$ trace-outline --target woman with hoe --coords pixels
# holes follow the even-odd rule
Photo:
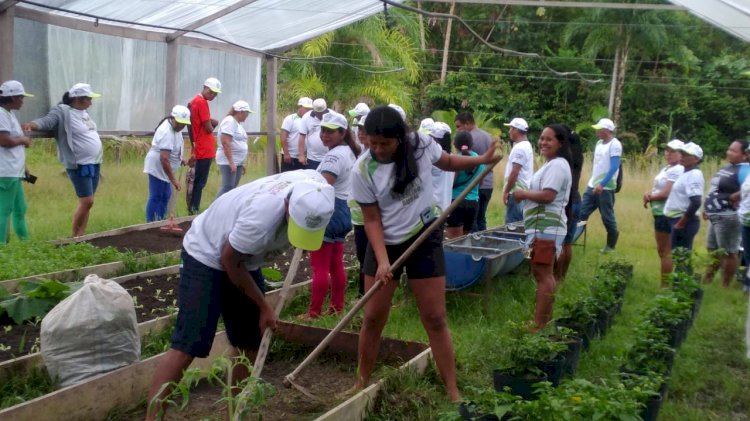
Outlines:
[[[397,110],[382,105],[370,111],[364,123],[370,146],[369,153],[363,154],[355,163],[352,178],[352,196],[361,206],[369,245],[366,252],[364,268],[367,291],[378,281],[385,283],[365,305],[364,314],[358,345],[358,376],[355,389],[364,388],[368,383],[377,357],[382,331],[387,320],[399,276],[406,269],[411,289],[415,296],[422,323],[428,335],[435,360],[450,399],[456,402],[460,397],[456,382],[454,353],[446,318],[445,295],[445,264],[443,255],[441,230],[435,230],[410,256],[403,265],[391,271],[391,264],[418,238],[420,233],[438,216],[430,179],[432,165],[447,171],[461,170],[496,162],[494,144],[484,155],[476,157],[449,155],[433,140],[426,141],[409,133],[406,123]]]

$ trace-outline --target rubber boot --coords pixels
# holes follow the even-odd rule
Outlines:
[[[607,247],[608,247],[613,250],[615,249],[619,236],[619,232],[616,231],[611,233],[607,233]]]

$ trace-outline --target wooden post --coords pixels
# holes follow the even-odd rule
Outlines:
[[[266,120],[267,142],[266,146],[267,168],[267,175],[277,174],[278,170],[278,163],[276,149],[276,133],[275,128],[276,120],[277,98],[277,84],[278,62],[276,58],[270,55],[266,57],[266,70],[267,80],[266,93],[267,111]]]
[[[0,12],[0,57],[3,57],[0,60],[0,83],[13,78],[13,55],[14,33],[14,26],[15,6],[12,5],[16,2],[10,1],[11,5],[4,10]]]
[[[451,35],[452,23],[452,19],[448,19],[446,29],[444,43],[444,49],[443,53],[440,80],[441,85],[445,83],[446,76],[447,72],[447,67],[449,52]],[[453,15],[455,10],[456,3],[454,0],[451,4],[449,14]]]
[[[167,48],[166,73],[165,105],[165,115],[169,115],[173,106],[179,104],[179,78],[179,44],[175,41],[167,41]]]

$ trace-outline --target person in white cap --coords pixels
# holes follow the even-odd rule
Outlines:
[[[146,207],[146,222],[164,220],[167,215],[167,209],[172,193],[172,186],[176,192],[182,188],[176,175],[176,171],[183,163],[182,159],[183,139],[181,132],[190,122],[190,113],[186,106],[177,105],[172,108],[171,113],[158,124],[152,139],[151,147],[144,160],[144,173],[148,174],[149,184],[149,195]]]
[[[490,147],[493,141],[489,133],[477,127],[473,115],[468,112],[462,112],[457,114],[454,121],[457,131],[467,131],[471,133],[472,137],[472,150],[479,155],[483,155]],[[476,220],[471,232],[482,231],[487,229],[486,214],[493,192],[494,184],[494,173],[490,172],[482,181],[479,186],[479,197]]]
[[[352,109],[348,111],[348,115],[352,118],[353,137],[360,147],[360,148],[364,146],[358,137],[358,130],[355,129],[361,119],[365,117],[369,113],[370,109],[368,105],[365,103],[360,102]]]
[[[595,210],[599,210],[602,221],[607,233],[606,245],[601,249],[602,253],[614,252],[619,236],[614,209],[615,193],[622,153],[622,144],[615,136],[615,124],[609,118],[602,118],[592,126],[596,131],[598,138],[595,149],[591,176],[588,182],[586,190],[582,199],[580,220],[587,221]]]
[[[313,106],[313,100],[308,97],[301,97],[297,103],[297,111],[285,117],[281,125],[280,138],[282,150],[281,153],[281,171],[283,172],[302,168],[299,162],[299,144],[300,126],[302,122],[302,118]]]
[[[664,213],[664,207],[675,183],[685,170],[681,163],[681,156],[680,151],[684,144],[680,139],[673,139],[665,145],[664,155],[667,165],[661,169],[654,179],[652,188],[644,194],[643,199],[644,209],[650,205],[654,221],[655,240],[657,247],[657,252],[660,258],[660,284],[662,288],[666,288],[673,268],[671,254],[671,228],[668,217]]]
[[[205,80],[202,90],[188,104],[191,114],[191,125],[189,132],[192,149],[189,165],[194,168],[195,175],[188,205],[188,213],[197,214],[200,210],[200,204],[202,197],[202,192],[207,182],[210,171],[211,162],[215,159],[216,152],[215,140],[213,132],[218,125],[218,121],[212,118],[208,102],[214,100],[221,92],[221,84],[218,79],[211,77]]]
[[[313,109],[305,114],[300,125],[300,135],[298,140],[299,158],[300,165],[304,168],[311,169],[316,169],[328,150],[323,144],[320,135],[320,123],[324,115],[329,112],[326,102],[323,98],[318,98],[313,101]]]
[[[316,170],[320,173],[335,190],[335,203],[334,212],[326,228],[323,244],[319,249],[310,253],[310,263],[312,271],[311,298],[307,312],[298,317],[303,320],[316,318],[321,315],[325,299],[330,286],[330,299],[327,314],[338,314],[343,311],[347,277],[343,259],[345,237],[352,228],[350,211],[347,204],[351,191],[351,168],[361,151],[353,139],[345,115],[330,111],[323,116],[321,124],[321,138],[323,143],[329,150]]]
[[[9,80],[0,85],[0,244],[5,244],[9,238],[8,221],[12,219],[13,229],[20,241],[30,239],[25,217],[27,206],[21,181],[26,179],[27,173],[25,162],[25,149],[31,146],[31,139],[25,135],[19,122],[14,112],[22,108],[25,98],[34,96],[26,92],[22,84],[14,80]]]
[[[263,296],[264,280],[260,269],[266,253],[291,246],[310,251],[320,249],[326,227],[334,210],[335,192],[322,175],[312,170],[296,170],[262,178],[234,189],[218,198],[194,220],[183,241],[180,272],[179,309],[171,341],[171,347],[155,370],[148,396],[150,404],[147,420],[154,419],[164,406],[158,399],[167,395],[173,382],[177,382],[194,358],[206,358],[211,348],[220,315],[223,319],[228,339],[234,349],[233,356],[243,354],[251,360],[259,345],[266,328],[275,328],[277,321],[272,308]],[[232,377],[235,385],[249,374],[241,365],[236,365]]]
[[[356,256],[359,264],[359,270],[358,297],[362,297],[365,292],[364,260],[368,242],[366,233],[364,227],[364,219],[361,207],[353,197],[350,192],[348,202],[354,234]],[[369,141],[364,127],[367,115],[354,120],[356,120],[355,126],[357,131],[357,139],[362,151],[360,155],[364,153],[369,153]]]
[[[669,219],[669,223],[672,230],[671,237],[671,250],[681,247],[692,251],[693,240],[700,227],[700,218],[696,215],[701,206],[704,190],[705,181],[699,165],[703,157],[703,152],[699,145],[689,142],[680,147],[681,161],[684,171],[673,184],[672,189],[663,209],[664,214]]]
[[[444,171],[434,166],[431,169],[432,180],[434,195],[437,205],[441,210],[445,210],[450,205],[452,198],[454,172]],[[425,118],[420,124],[420,128],[417,134],[422,137],[427,136],[431,140],[439,144],[446,153],[451,153],[452,143],[450,126],[443,122],[436,122],[430,118]]]
[[[53,107],[46,116],[24,124],[24,130],[54,131],[56,140],[59,160],[63,164],[74,187],[78,199],[78,205],[73,216],[72,233],[73,237],[84,235],[88,223],[90,211],[94,203],[94,198],[99,182],[103,152],[102,143],[97,131],[97,126],[87,111],[92,104],[93,99],[102,96],[92,90],[91,85],[84,83],[77,83],[64,93],[62,102]]]
[[[710,186],[703,205],[703,219],[708,221],[706,247],[709,253],[710,261],[706,268],[702,279],[703,283],[711,283],[717,270],[721,272],[722,284],[725,288],[730,286],[736,275],[739,265],[739,253],[741,238],[741,224],[737,211],[737,206],[740,200],[740,189],[750,171],[744,152],[748,145],[748,140],[738,139],[731,142],[726,151],[726,159],[728,164],[718,169],[710,181]]]
[[[523,212],[524,204],[517,202],[511,193],[517,190],[527,190],[529,186],[534,173],[534,155],[532,146],[527,137],[528,130],[529,126],[525,119],[516,117],[512,119],[510,123],[503,124],[509,128],[509,136],[513,144],[506,166],[504,176],[503,202],[506,206],[505,223],[511,223],[523,221]]]
[[[248,153],[247,133],[242,125],[246,120],[250,113],[254,113],[246,101],[239,100],[232,105],[227,115],[222,121],[219,126],[218,133],[219,140],[216,155],[216,162],[219,167],[221,176],[221,184],[216,196],[217,198],[223,194],[239,185],[240,180],[245,171],[245,163]]]
[[[366,388],[376,361],[382,332],[387,321],[398,279],[405,268],[439,372],[450,400],[457,401],[461,398],[456,382],[454,354],[445,308],[445,262],[442,245],[442,230],[435,230],[418,246],[401,267],[391,269],[391,264],[409,248],[420,235],[438,217],[430,178],[433,164],[446,171],[456,171],[497,162],[495,144],[481,157],[449,155],[435,142],[411,135],[405,122],[398,111],[387,106],[373,108],[366,118],[365,127],[370,145],[369,153],[362,154],[355,163],[352,175],[352,197],[361,205],[367,236],[369,241],[364,264],[366,290],[370,288],[378,281],[385,283],[365,305],[358,347],[358,368],[355,389]]]

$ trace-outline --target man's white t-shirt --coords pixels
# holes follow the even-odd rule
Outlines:
[[[228,114],[222,121],[219,126],[218,134],[217,138],[218,144],[216,156],[216,161],[218,165],[229,165],[229,162],[224,152],[224,148],[221,140],[223,135],[227,135],[231,137],[230,143],[233,163],[236,165],[244,165],[248,152],[247,134],[245,130],[239,122],[232,116]]]
[[[249,270],[256,269],[263,263],[263,258],[267,252],[280,249],[288,246],[286,210],[285,200],[296,182],[310,179],[325,183],[325,179],[314,170],[298,170],[265,177],[233,189],[216,199],[208,209],[195,218],[183,241],[183,246],[190,255],[205,265],[218,270],[225,270],[221,264],[221,252],[227,240],[237,252],[254,256],[245,264]]]
[[[0,177],[12,177],[23,178],[25,170],[25,146],[19,145],[12,147],[0,147]],[[7,132],[12,139],[24,135],[21,126],[13,112],[0,107],[0,132]]]
[[[610,158],[617,156],[622,156],[622,143],[616,138],[612,138],[609,142],[605,143],[600,139],[596,144],[591,178],[589,180],[588,187],[593,188],[603,180],[610,169]],[[616,187],[616,180],[620,169],[618,169],[604,188],[606,190],[614,190]]]
[[[336,199],[346,200],[349,198],[351,190],[351,170],[356,159],[350,147],[344,143],[329,150],[317,168],[317,172],[322,173],[328,172],[337,178],[333,185]]]
[[[510,152],[505,170],[504,179],[506,184],[513,168],[513,164],[517,164],[521,166],[515,184],[508,190],[511,192],[518,190],[528,190],[534,173],[533,149],[531,143],[527,140],[522,140],[514,144]]]
[[[298,158],[299,145],[298,144],[302,119],[296,112],[285,117],[280,128],[287,132],[287,145],[290,157],[293,158]]]
[[[181,132],[176,132],[168,120],[165,120],[157,129],[153,137],[151,147],[144,160],[144,172],[166,182],[170,181],[161,163],[160,157],[161,151],[169,151],[169,161],[172,171],[176,171],[181,165],[182,156],[183,138]]]
[[[535,173],[530,184],[529,190],[540,191],[547,189],[556,191],[555,199],[550,203],[542,204],[528,200],[524,200],[524,225],[527,234],[531,235],[540,233],[562,238],[567,234],[567,218],[564,209],[568,202],[572,181],[572,176],[569,164],[564,158],[558,157],[546,163]]]
[[[70,120],[73,143],[73,152],[76,158],[76,165],[100,164],[102,161],[103,153],[101,140],[98,134],[96,124],[91,118],[87,111],[70,108]]]
[[[300,134],[305,135],[306,159],[321,162],[323,158],[328,151],[328,148],[324,146],[320,136],[321,128],[320,129],[321,120],[312,116],[312,111],[309,111],[302,117],[302,121],[300,125]]]
[[[412,237],[437,216],[437,207],[434,196],[431,171],[433,164],[438,161],[444,152],[438,144],[432,140],[427,141],[415,136],[410,141],[417,143],[415,154],[419,174],[407,187],[403,194],[397,194],[392,191],[395,180],[395,164],[377,162],[370,153],[365,153],[355,162],[352,181],[352,197],[363,206],[377,204],[380,210],[385,244],[390,245],[401,244]]]
[[[690,204],[690,197],[697,196],[703,197],[705,182],[702,172],[697,168],[684,172],[673,185],[669,196],[664,207],[664,215],[670,218],[675,218],[682,217]]]

